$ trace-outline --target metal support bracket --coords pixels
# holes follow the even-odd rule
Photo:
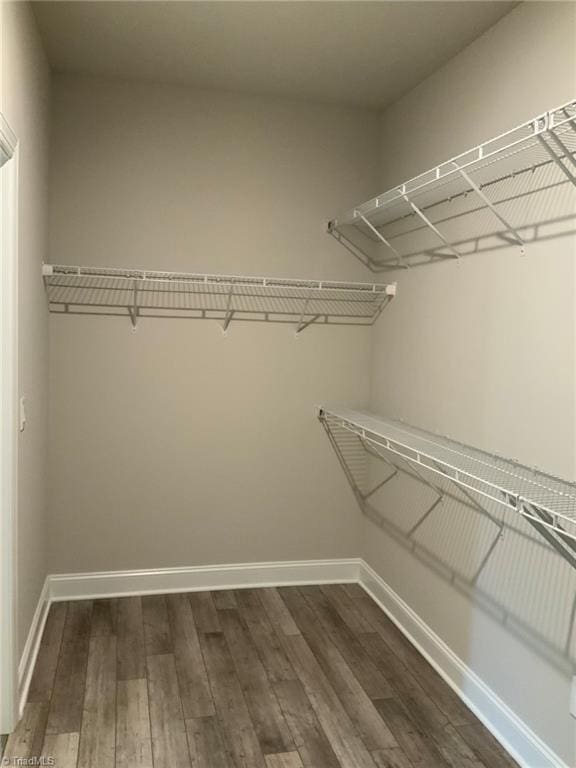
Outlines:
[[[481,199],[498,219],[514,237],[517,244],[520,248],[523,255],[525,252],[525,244],[518,232],[500,213],[493,202],[489,200],[489,199],[482,190],[469,175],[464,169],[454,162],[454,165],[460,174],[464,179]]]
[[[410,206],[413,210],[436,235],[444,244],[448,248],[455,258],[459,259],[461,256],[460,252],[454,247],[431,221],[427,217],[423,212],[408,196],[402,187],[401,193],[403,198]]]
[[[133,284],[133,303],[132,307],[127,307],[130,318],[133,332],[137,330],[139,314],[138,303],[138,287],[136,279]]]
[[[366,225],[380,241],[394,253],[396,257],[399,266],[406,269],[410,267],[405,263],[401,254],[397,250],[379,231],[363,214],[358,213],[358,215]]]
[[[334,237],[337,242],[345,248],[366,267],[373,272],[379,272],[379,265],[367,254],[358,246],[355,244],[339,230],[336,225],[330,223],[328,229],[328,233]]]
[[[576,168],[576,160],[568,147],[564,143],[560,137],[554,132],[550,132],[549,135],[552,139],[557,145],[560,149],[566,159]],[[570,124],[573,128],[573,124],[570,120]]]
[[[547,152],[558,167],[566,177],[570,180],[572,184],[576,186],[576,176],[569,171],[555,152],[546,141],[540,133],[537,137],[543,147]]]
[[[300,334],[303,330],[315,322],[321,316],[317,314],[305,321],[304,318],[309,304],[312,297],[311,293],[306,299],[299,318],[297,325],[296,331],[296,335]]]
[[[394,468],[391,474],[378,483],[369,491],[365,494],[363,496],[364,501],[368,500],[372,496],[385,485],[394,477],[398,474],[398,469]]]
[[[231,284],[228,294],[227,300],[225,317],[223,323],[222,329],[224,334],[226,334],[229,325],[234,315],[234,311],[232,308],[233,286]]]

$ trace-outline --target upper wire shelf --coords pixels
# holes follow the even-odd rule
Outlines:
[[[492,247],[516,245],[524,252],[525,245],[539,236],[532,218],[537,211],[533,196],[539,191],[550,195],[552,190],[569,185],[576,187],[576,100],[548,112],[443,163],[350,210],[328,223],[328,232],[369,268],[376,272],[449,258],[455,258]]]
[[[139,317],[173,317],[220,320],[225,332],[232,320],[267,321],[295,324],[297,333],[314,324],[372,325],[396,293],[396,284],[376,284],[203,274],[195,274],[128,269],[83,267],[45,264],[43,270],[50,311],[60,313],[119,315],[129,317],[135,329]]]
[[[433,474],[440,475],[459,486],[516,512],[527,518],[539,528],[555,532],[564,543],[569,538],[571,549],[576,538],[576,484],[496,455],[467,446],[459,442],[395,421],[365,413],[349,410],[329,410],[321,408],[318,416],[328,428],[339,427],[355,434],[362,441],[392,457],[396,456]]]

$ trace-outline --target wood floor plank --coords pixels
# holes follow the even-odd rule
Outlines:
[[[336,609],[329,601],[323,591],[317,587],[305,588],[300,590],[310,605],[318,619],[334,644],[338,649],[363,688],[370,698],[385,698],[393,695],[392,690],[384,675],[382,675],[367,653],[356,634],[350,630]]]
[[[64,733],[60,734],[48,734],[45,738],[41,756],[45,761],[49,759],[53,761],[51,764],[58,768],[77,768],[79,743],[79,733]]]
[[[415,768],[447,768],[447,764],[431,739],[427,734],[422,733],[407,711],[397,699],[383,699],[375,702],[380,714],[394,734],[400,746],[413,764]]]
[[[65,602],[56,602],[51,605],[48,613],[28,694],[28,702],[48,702],[51,696],[60,650],[65,622],[69,604]]]
[[[478,758],[489,768],[517,768],[516,762],[509,756],[504,751],[497,741],[479,721],[469,725],[457,727],[457,730],[460,735],[471,748]]]
[[[67,604],[68,608],[64,626],[62,639],[63,643],[74,642],[81,640],[89,642],[91,633],[93,610],[93,600],[81,600],[79,601],[72,601]]]
[[[265,588],[260,590],[260,598],[273,626],[282,634],[288,636],[300,634],[300,630],[297,625],[279,594],[277,588]]]
[[[217,717],[213,716],[186,720],[186,725],[192,768],[234,768],[234,763],[227,747],[222,727]]]
[[[374,601],[367,594],[357,601],[367,619],[381,636],[395,656],[416,676],[421,686],[453,725],[464,725],[475,722],[475,717],[454,692],[419,652],[414,647]]]
[[[294,742],[255,646],[237,611],[228,609],[220,612],[220,621],[235,667],[263,754],[294,751]]]
[[[482,762],[453,725],[449,724],[441,729],[435,729],[431,735],[439,750],[448,765],[452,768],[491,768]]]
[[[191,605],[195,623],[199,632],[208,633],[215,633],[221,631],[218,614],[214,604],[213,597],[211,592],[192,592],[187,595]]]
[[[146,678],[118,681],[117,686],[116,762],[116,768],[152,768],[152,750],[147,682]]]
[[[517,768],[515,762],[359,585],[330,585],[322,587],[232,590],[164,596],[55,603],[49,611],[23,717],[7,743],[7,758],[52,757],[61,768],[234,768],[472,768]]]
[[[255,589],[237,590],[236,599],[240,615],[250,634],[259,654],[269,679],[273,683],[297,679],[296,673],[288,660],[268,615],[260,598],[261,590]]]
[[[145,648],[147,656],[157,654],[163,655],[172,653],[173,649],[173,643],[170,630],[165,595],[149,595],[141,597],[144,629]]]
[[[360,599],[361,600],[366,597],[366,593],[364,589],[357,583],[347,583],[341,585],[350,598],[354,600]]]
[[[308,644],[317,658],[319,663],[368,750],[384,749],[397,746],[396,740],[349,666],[327,634],[320,626],[314,612],[297,588],[280,588],[279,593],[284,600]]]
[[[410,711],[417,711],[421,722],[431,731],[439,730],[445,727],[449,721],[445,713],[440,710],[433,699],[429,696],[409,670],[390,649],[378,633],[374,632],[358,635],[359,639],[379,669],[385,676],[395,693],[395,697],[401,699]]]
[[[102,599],[94,600],[93,606],[91,634],[93,637],[103,635],[107,635],[116,634],[116,628],[118,600],[114,598],[110,599]]]
[[[150,714],[153,760],[154,768],[190,768],[191,764],[177,678],[175,660],[173,654],[156,654],[147,656]]]
[[[296,751],[280,754],[271,754],[266,756],[266,764],[267,768],[304,768],[302,761],[298,752]]]
[[[63,638],[52,693],[46,730],[46,734],[65,734],[80,732],[85,691],[92,615],[92,601],[74,601],[69,604],[63,634]]]
[[[338,584],[330,584],[322,587],[322,591],[331,604],[335,607],[342,619],[353,633],[358,634],[372,631],[372,627],[366,619],[346,590],[344,585]]]
[[[315,713],[300,681],[296,680],[279,682],[275,685],[274,689],[300,755],[305,768],[340,768],[340,764],[326,736],[319,723]]]
[[[167,595],[167,608],[174,648],[174,654],[184,719],[207,717],[215,714],[214,704],[190,603],[186,595],[180,594]]]
[[[63,643],[58,663],[46,729],[46,733],[50,734],[79,732],[82,722],[82,709],[86,684],[86,671],[88,663],[88,641],[77,640],[76,642]]]
[[[238,607],[234,590],[218,590],[212,592],[213,601],[217,610],[228,609],[234,609]]]
[[[265,768],[264,758],[259,743],[225,638],[222,633],[200,633],[200,640],[218,716],[224,730],[227,743],[233,752],[236,768]]]
[[[117,680],[142,679],[146,677],[146,660],[143,621],[141,597],[131,597],[119,598],[117,604]]]
[[[384,750],[380,750],[372,752],[372,756],[377,767],[378,768],[414,768],[413,763],[411,763],[406,754],[400,747]]]
[[[7,765],[13,764],[17,766],[19,760],[23,760],[40,756],[44,739],[48,707],[47,702],[29,702],[25,705],[23,714],[14,731],[9,735],[2,759],[9,761]]]
[[[374,763],[367,749],[356,731],[352,722],[313,653],[302,635],[283,636],[285,648],[303,686],[310,703],[329,742],[341,765],[347,768],[374,768]]]
[[[116,692],[116,637],[103,635],[90,638],[86,680],[86,686],[83,709],[79,749],[79,764],[84,768],[114,768],[115,756]]]

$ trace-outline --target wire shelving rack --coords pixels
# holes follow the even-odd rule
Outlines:
[[[294,324],[297,334],[313,324],[372,325],[396,293],[396,284],[355,283],[276,278],[184,273],[114,268],[101,268],[44,264],[43,275],[51,313],[60,313],[124,316],[129,318],[134,329],[140,317],[176,317],[192,319],[210,319],[220,321],[225,332],[233,320],[278,322]]]
[[[440,436],[399,422],[366,413],[343,409],[331,410],[320,408],[319,417],[328,429],[341,428],[354,434],[364,443],[392,458],[398,457],[422,470],[441,476],[460,487],[505,507],[529,519],[538,529],[555,534],[573,550],[576,539],[576,484],[494,454],[470,447],[449,438]]]
[[[364,264],[374,272],[410,266],[416,258],[426,254],[433,260],[459,257],[468,253],[462,243],[478,241],[487,226],[498,226],[497,235],[506,245],[517,245],[523,253],[529,236],[523,232],[524,224],[520,201],[526,205],[529,197],[537,192],[568,184],[576,186],[576,100],[538,116],[435,167],[346,212],[341,216],[328,222],[328,232]],[[466,239],[462,241],[463,221],[467,221]]]

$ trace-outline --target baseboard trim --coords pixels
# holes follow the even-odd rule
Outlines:
[[[21,657],[18,669],[18,704],[20,717],[22,716],[32,677],[51,601],[50,592],[50,577],[47,577],[42,588]]]
[[[415,647],[420,652],[493,735],[507,752],[524,768],[570,768],[567,764],[546,745],[494,692],[484,681],[480,679],[368,564],[362,561],[360,572],[360,584]]]
[[[67,574],[49,576],[51,601],[104,598],[110,597],[237,588],[315,584],[358,581],[362,561],[356,558],[350,559],[275,562],[240,564],[227,564],[182,568]]]
[[[50,604],[55,601],[104,598],[189,591],[336,583],[359,583],[489,730],[511,756],[524,768],[569,768],[444,642],[365,561],[359,558],[216,565],[181,568],[48,575],[41,593],[25,645],[18,671],[20,714],[26,700]]]

